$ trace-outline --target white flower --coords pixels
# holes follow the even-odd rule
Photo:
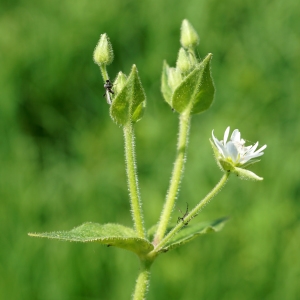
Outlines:
[[[232,134],[228,142],[230,127],[227,127],[224,134],[224,139],[220,141],[216,138],[212,131],[212,137],[213,141],[212,145],[214,149],[217,160],[223,170],[228,171],[232,171],[238,175],[245,178],[245,177],[258,180],[262,179],[250,171],[238,168],[242,166],[244,168],[249,165],[258,161],[254,159],[262,156],[265,152],[261,152],[268,146],[264,145],[260,149],[256,150],[258,146],[258,141],[253,145],[249,146],[245,146],[245,140],[241,138],[241,135],[238,129],[235,129]]]

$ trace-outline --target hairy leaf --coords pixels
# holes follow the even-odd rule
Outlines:
[[[213,232],[217,232],[221,230],[228,219],[227,217],[219,219],[209,222],[202,222],[197,224],[189,225],[186,226],[182,228],[182,230],[178,233],[163,247],[162,251],[168,251],[183,245],[191,241],[197,237],[204,234]]]
[[[139,255],[143,255],[147,253],[153,249],[153,245],[145,239],[139,238],[133,229],[117,224],[101,224],[88,222],[81,225],[69,231],[63,231],[40,233],[29,233],[29,236],[61,240],[75,242],[98,242],[105,245],[110,246],[114,246],[128,250],[134,252]]]

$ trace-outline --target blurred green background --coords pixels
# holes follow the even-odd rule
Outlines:
[[[176,299],[247,299],[299,299],[300,291],[300,202],[299,134],[300,130],[300,10],[298,0],[227,1],[211,0],[146,0],[142,1],[116,0],[13,1],[3,0],[0,5],[0,220],[1,227],[0,268],[0,299],[76,299],[129,299],[138,271],[138,260],[129,252],[94,244],[80,244],[30,238],[27,233],[70,229],[87,221],[103,223],[116,222],[131,226],[124,165],[122,130],[109,119],[107,102],[103,97],[103,83],[99,69],[92,61],[92,53],[101,33],[108,33],[114,48],[115,60],[108,69],[111,79],[121,70],[128,74],[133,63],[137,65],[147,96],[147,110],[143,119],[136,126],[137,156],[146,227],[157,222],[163,203],[175,154],[178,117],[163,100],[160,90],[160,79],[163,58],[174,66],[179,46],[179,29],[183,18],[188,18],[200,35],[199,53],[202,58],[209,52],[213,52],[212,71],[217,91],[215,101],[210,110],[193,118],[186,171],[173,219],[179,216],[178,208],[184,210],[187,201],[191,208],[214,186],[221,176],[208,141],[213,128],[220,139],[226,127],[239,128],[243,137],[253,143],[257,141],[268,146],[260,163],[251,169],[266,179],[262,182],[241,181],[235,177],[196,219],[202,221],[229,215],[231,219],[220,233],[204,236],[181,248],[162,255],[153,266],[148,300]]]

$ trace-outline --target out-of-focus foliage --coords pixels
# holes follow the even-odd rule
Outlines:
[[[298,165],[300,122],[300,13],[298,0],[250,1],[184,0],[107,1],[7,0],[1,2],[0,15],[0,224],[2,230],[0,253],[0,294],[2,299],[44,299],[128,299],[133,289],[139,261],[129,252],[94,244],[86,245],[34,239],[27,236],[27,232],[67,230],[86,222],[131,224],[123,158],[122,131],[110,119],[99,68],[93,62],[92,55],[100,34],[106,32],[114,46],[115,59],[108,69],[112,80],[120,69],[128,74],[132,65],[136,63],[148,100],[144,117],[136,126],[137,159],[147,228],[157,222],[169,180],[176,145],[177,114],[172,112],[160,93],[160,82],[163,59],[174,65],[178,53],[181,21],[187,17],[200,35],[199,55],[203,58],[209,52],[213,52],[212,71],[217,91],[211,110],[193,118],[186,171],[177,205],[183,210],[187,202],[192,208],[214,185],[222,175],[215,163],[208,140],[213,129],[220,138],[228,125],[239,130],[252,143],[258,141],[268,145],[261,162],[251,168],[265,178],[263,182],[241,181],[232,177],[224,190],[196,217],[200,222],[228,215],[232,218],[221,233],[200,238],[186,246],[166,254],[153,265],[149,300],[177,299],[247,299],[291,300],[299,298],[300,264],[299,251],[300,229],[300,169]],[[181,214],[175,210],[173,221]]]

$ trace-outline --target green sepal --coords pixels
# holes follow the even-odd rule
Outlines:
[[[146,96],[139,77],[137,69],[135,65],[132,66],[131,72],[125,84],[121,90],[116,96],[113,100],[110,109],[110,114],[113,120],[119,125],[123,126],[129,122],[135,123],[141,119],[143,115],[144,110],[146,103]]]
[[[247,180],[249,180],[260,181],[264,179],[261,177],[260,177],[253,172],[246,169],[241,168],[237,167],[235,167],[234,172],[240,179]]]
[[[110,107],[110,115],[116,124],[121,125],[125,125],[128,121],[130,117],[129,112],[130,105],[128,100],[130,96],[130,88],[131,87],[126,84],[125,85],[116,97],[114,98]]]
[[[131,112],[131,122],[136,122],[140,120],[142,118],[146,104],[146,96],[136,67],[134,64],[128,81],[130,81],[130,77],[132,77],[132,91]]]
[[[234,165],[227,161],[222,159],[219,159],[219,163],[220,163],[222,169],[227,172],[232,172],[234,171],[236,167]]]
[[[162,250],[163,252],[171,250],[181,246],[191,241],[197,237],[204,234],[215,232],[217,232],[221,230],[228,219],[228,217],[223,218],[208,222],[203,222],[191,225],[188,225],[182,228],[182,230],[178,233],[164,246]]]
[[[161,82],[161,91],[166,102],[170,105],[171,105],[171,101],[172,91],[168,83],[168,76],[170,67],[169,66],[166,62],[165,60],[163,63],[163,68]]]
[[[209,140],[209,141],[212,147],[214,154],[215,159],[217,163],[221,170],[223,170],[223,168],[219,161],[219,152],[213,141],[210,139]]]
[[[251,160],[244,164],[243,163],[243,168],[248,168],[249,166],[261,161],[260,159],[254,159],[252,160],[251,158]]]
[[[131,228],[118,224],[113,224],[109,223],[104,225],[96,223],[89,222],[81,225],[69,231],[61,231],[41,233],[30,233],[27,235],[34,237],[39,237],[43,238],[56,239],[65,241],[76,242],[98,242],[105,245],[109,246],[113,246],[128,250],[133,252],[140,256],[149,253],[154,247],[148,240],[138,237],[135,231]]]
[[[172,96],[171,105],[177,112],[182,113],[189,107],[191,114],[197,114],[202,112],[206,110],[210,107],[212,103],[214,98],[215,90],[213,82],[211,75],[210,66],[210,62],[212,58],[212,54],[208,54],[202,62],[198,64],[194,70],[187,76],[175,90]]]
[[[264,179],[261,177],[260,177],[253,172],[249,170],[246,169],[244,165],[242,165],[242,168],[235,166],[231,163],[228,161],[221,159],[217,160],[217,161],[223,171],[227,172],[231,172],[235,174],[241,179],[245,180],[249,180],[260,181]],[[249,163],[248,166],[250,165]]]

